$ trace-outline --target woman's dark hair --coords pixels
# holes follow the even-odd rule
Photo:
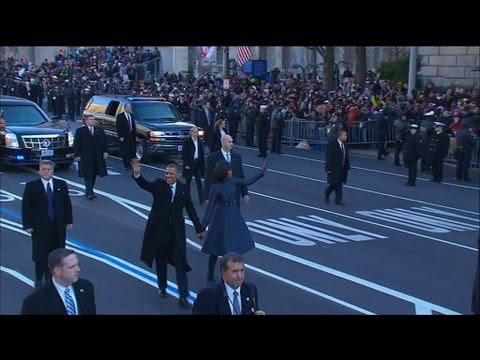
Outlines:
[[[228,170],[232,169],[230,164],[226,161],[221,160],[217,163],[214,169],[214,180],[217,182],[224,182],[227,178],[228,174]]]

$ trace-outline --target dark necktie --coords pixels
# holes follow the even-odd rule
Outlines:
[[[50,185],[50,182],[48,182],[47,185],[47,192],[48,210],[48,215],[51,220],[54,220],[54,211],[53,198],[53,194],[52,189]]]
[[[343,156],[342,163],[343,167],[345,164],[345,150],[344,145],[345,144],[341,143],[341,147]]]
[[[232,315],[241,315],[241,313],[239,301],[239,295],[237,291],[234,291],[233,293],[234,297],[233,304],[234,314]]]

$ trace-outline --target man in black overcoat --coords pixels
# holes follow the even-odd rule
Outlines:
[[[84,178],[85,188],[85,194],[90,201],[96,197],[93,190],[97,176],[104,177],[107,175],[107,169],[106,160],[108,157],[108,142],[104,130],[100,127],[96,127],[96,118],[92,115],[88,115],[85,120],[85,125],[77,129],[75,133],[74,146],[74,151],[75,161],[79,161],[78,166],[79,176]]]
[[[136,123],[131,110],[131,105],[127,103],[124,106],[124,112],[117,115],[116,120],[116,128],[119,144],[120,142],[120,152],[122,156],[123,163],[125,170],[130,169],[130,160],[136,157],[136,137],[137,139]]]
[[[346,205],[343,201],[342,184],[346,183],[348,172],[350,168],[350,164],[347,146],[346,145],[347,135],[346,131],[342,130],[338,132],[337,138],[329,142],[326,149],[325,164],[325,171],[327,174],[327,183],[328,185],[325,191],[325,202],[329,204],[329,197],[332,192],[335,191],[335,203],[338,205]]]
[[[178,181],[180,174],[177,164],[169,164],[165,171],[165,180],[157,179],[152,182],[146,180],[140,173],[141,167],[138,160],[132,160],[133,178],[141,188],[152,194],[153,200],[144,235],[141,253],[141,260],[151,268],[155,260],[160,297],[166,297],[167,279],[167,262],[175,267],[179,293],[179,305],[183,308],[191,308],[187,300],[188,292],[188,280],[186,272],[192,271],[187,261],[185,225],[183,210],[185,208],[190,219],[193,223],[197,233],[197,238],[204,239],[204,230],[191,200],[190,193],[185,184]]]
[[[26,183],[22,200],[22,217],[23,229],[27,231],[32,236],[32,259],[35,264],[35,287],[42,287],[42,277],[45,277],[45,281],[51,279],[47,265],[49,252],[57,248],[65,248],[66,231],[72,228],[73,224],[73,214],[71,201],[66,182],[52,177],[54,170],[54,163],[49,160],[41,160],[39,164],[39,179]]]

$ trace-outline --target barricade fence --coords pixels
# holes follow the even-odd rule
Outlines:
[[[306,141],[315,148],[320,149],[324,148],[329,139],[330,126],[324,121],[318,121],[303,119],[293,119],[285,121],[282,143],[291,147],[295,146],[302,141]],[[362,121],[348,123],[343,126],[343,130],[347,131],[348,144],[376,144],[378,141],[376,125],[374,121]],[[475,168],[479,168],[480,148],[480,138],[476,138],[476,145],[472,150],[471,163],[471,167]],[[456,139],[452,136],[450,139],[451,144],[449,152],[444,162],[454,164],[456,163],[454,155],[456,144]],[[389,123],[386,130],[385,138],[386,143],[395,143],[395,130],[393,123]]]

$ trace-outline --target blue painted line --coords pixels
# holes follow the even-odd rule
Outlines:
[[[144,279],[149,280],[155,282],[157,281],[156,276],[152,275],[148,275],[141,272],[129,265],[121,262],[116,259],[110,255],[80,242],[70,237],[65,238],[69,244],[93,255],[108,261],[123,269],[134,273],[140,277]],[[0,211],[11,216],[16,219],[21,220],[22,216],[18,213],[4,208],[0,208]],[[179,289],[172,286],[167,284],[167,288],[172,292],[177,295],[179,295],[178,290]],[[189,300],[194,301],[196,297],[189,294],[188,297]]]
[[[2,207],[0,207],[0,211],[11,216],[12,217],[18,220],[21,220],[22,218],[22,217],[19,213],[6,209]]]

